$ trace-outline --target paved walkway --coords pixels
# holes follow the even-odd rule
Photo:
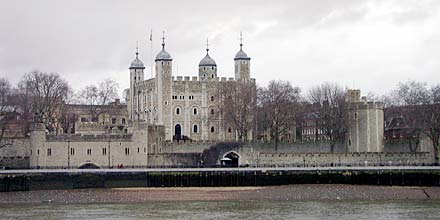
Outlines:
[[[73,174],[86,173],[137,173],[160,172],[245,172],[288,171],[301,171],[305,172],[328,171],[436,171],[440,170],[440,166],[385,166],[381,167],[375,166],[357,166],[353,167],[271,167],[263,168],[265,167],[251,168],[143,168],[135,169],[137,168],[111,169],[37,169],[15,170],[0,170],[0,174],[34,174],[57,173]]]

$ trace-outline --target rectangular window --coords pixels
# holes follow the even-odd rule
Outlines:
[[[85,117],[81,118],[81,122],[88,122],[87,118],[83,118]]]
[[[74,148],[70,148],[70,153],[71,155],[75,155],[75,149]]]
[[[51,151],[51,148],[48,148],[47,151],[47,156],[51,156],[52,155]]]
[[[92,150],[91,149],[87,149],[87,155],[91,155],[92,154]]]
[[[116,118],[112,118],[112,124],[116,124]]]
[[[126,123],[126,119],[124,118],[122,118],[122,124],[125,124]]]
[[[130,151],[129,148],[125,148],[125,155],[129,155]]]
[[[102,154],[105,155],[107,154],[107,148],[102,148]]]
[[[140,148],[137,148],[137,152],[140,153]]]

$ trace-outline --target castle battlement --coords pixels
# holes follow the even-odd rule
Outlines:
[[[104,142],[108,141],[115,142],[125,142],[132,141],[132,134],[123,134],[119,135],[111,134],[89,135],[82,135],[76,134],[74,135],[65,134],[61,135],[46,135],[46,142]]]
[[[351,103],[351,107],[353,110],[353,108],[361,110],[372,109],[382,109],[384,108],[384,104],[383,102],[369,101],[367,102],[357,102]]]

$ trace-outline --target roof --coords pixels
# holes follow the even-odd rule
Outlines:
[[[144,63],[137,57],[137,54],[135,60],[133,60],[130,66],[130,69],[145,69]]]
[[[159,60],[167,61],[171,61],[172,59],[172,58],[168,52],[166,51],[164,47],[163,47],[161,51],[157,54],[156,59],[156,61],[161,61]]]
[[[205,57],[200,61],[199,66],[217,66],[215,60],[209,56],[208,52]]]
[[[235,56],[234,60],[250,60],[250,56],[249,58],[246,53],[240,48],[240,49]]]

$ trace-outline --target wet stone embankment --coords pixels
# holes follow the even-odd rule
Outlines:
[[[265,186],[299,184],[340,184],[363,185],[404,186],[440,186],[440,170],[435,169],[409,170],[400,169],[376,170],[355,170],[351,169],[343,170],[268,170],[262,169],[258,170],[244,169],[219,170],[213,169],[177,169],[161,170],[155,171],[151,169],[146,171],[125,169],[114,172],[109,172],[96,170],[96,172],[88,171],[69,172],[61,170],[57,172],[2,173],[0,172],[0,192],[15,191],[71,189],[102,188],[158,187],[200,187],[243,186]]]

